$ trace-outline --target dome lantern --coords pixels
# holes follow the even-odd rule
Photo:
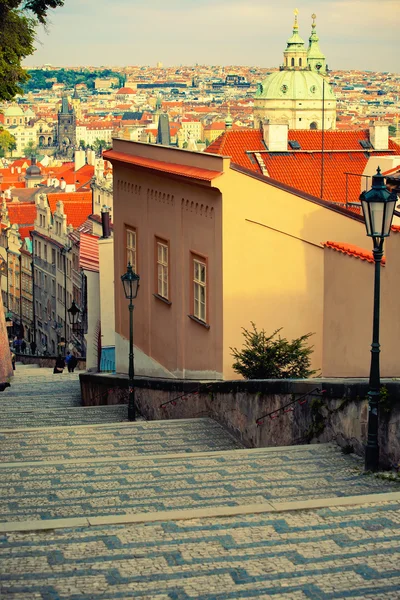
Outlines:
[[[296,69],[307,69],[307,51],[304,44],[304,40],[300,36],[298,32],[298,9],[295,9],[294,13],[295,17],[292,36],[287,41],[287,46],[284,52],[284,63],[282,68],[283,70]]]
[[[321,51],[319,47],[319,38],[316,31],[316,15],[312,13],[312,30],[311,34],[309,38],[309,46],[307,52],[307,63],[310,70],[316,72],[323,74],[326,74],[326,57]]]

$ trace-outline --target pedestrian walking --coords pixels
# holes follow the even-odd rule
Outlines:
[[[21,352],[24,353],[25,353],[26,349],[27,345],[26,347],[26,343],[25,340],[22,340],[21,345]]]
[[[31,352],[32,355],[35,355],[36,354],[36,350],[37,346],[35,342],[35,341],[32,340],[30,344]]]
[[[11,355],[12,369],[15,370],[16,356],[16,354],[11,350],[10,349]]]
[[[54,367],[53,374],[56,374],[63,373],[63,371],[65,367],[65,362],[63,357],[59,354]]]
[[[71,372],[71,368],[70,363],[72,359],[72,355],[68,350],[65,358],[65,362],[67,366],[68,370],[68,372]]]
[[[74,356],[76,355],[71,355],[71,358],[69,362],[69,368],[70,372],[74,372],[74,370],[76,367],[78,362],[76,357]]]

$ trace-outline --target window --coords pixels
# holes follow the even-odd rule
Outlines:
[[[162,297],[168,299],[169,292],[168,271],[169,251],[168,242],[160,240],[156,240],[157,262],[157,294]]]
[[[54,249],[52,249],[52,264],[55,265],[56,263],[56,250]]]
[[[196,256],[193,260],[193,315],[198,319],[206,323],[206,275],[207,277],[205,259]]]
[[[132,228],[126,227],[126,264],[130,263],[132,267],[134,272],[137,272],[137,237],[136,230]]]

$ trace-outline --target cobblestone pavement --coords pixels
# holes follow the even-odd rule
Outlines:
[[[0,537],[1,597],[24,599],[41,598],[45,600],[95,600],[136,598],[158,600],[219,600],[255,598],[280,600],[385,599],[393,600],[400,598],[400,502],[343,507],[278,514],[264,514],[143,524],[68,529],[42,532],[12,533]]]
[[[220,450],[229,450],[241,447],[239,443],[218,424],[210,419],[198,419],[188,422],[184,420],[128,423],[104,425],[100,427],[64,428],[60,430],[45,429],[15,432],[11,435],[0,432],[1,454],[5,462],[22,461],[57,460],[79,458],[101,458],[130,457],[137,454],[151,454],[183,452],[187,453]],[[75,411],[80,419],[85,410],[89,416],[96,408],[88,408]],[[116,407],[116,410],[127,410],[126,405]]]
[[[384,492],[398,492],[399,486],[362,473],[362,461],[343,455],[333,444],[274,449],[244,449],[216,423],[208,419],[174,421],[95,424],[109,415],[111,421],[125,418],[127,406],[80,408],[78,376],[63,374],[56,383],[49,369],[20,369],[11,389],[0,395],[0,598],[19,600],[106,600],[138,598],[146,600],[223,600],[251,598],[281,600],[370,599],[400,600],[400,495],[380,496]],[[79,526],[56,520],[65,517],[88,517]],[[320,499],[317,510],[311,499]],[[23,430],[31,422],[36,429]]]
[[[48,427],[119,422],[127,420],[127,405],[88,407],[89,408],[80,407],[81,401],[80,392],[79,373],[66,373],[54,375],[51,369],[45,368],[41,369],[18,365],[10,388],[0,393],[0,405],[1,409],[0,422],[0,430],[43,427]]]
[[[64,460],[61,464],[37,463],[1,469],[0,494],[0,521],[11,521],[138,513],[182,509],[193,509],[211,506],[235,506],[247,504],[359,495],[400,490],[400,485],[361,475],[359,464],[351,457],[345,457],[332,445],[302,447],[275,452],[268,450],[247,450],[243,452],[214,452],[207,456],[145,457],[128,460],[89,462],[79,463]],[[110,447],[104,444],[104,455]],[[189,432],[191,423],[186,422]]]

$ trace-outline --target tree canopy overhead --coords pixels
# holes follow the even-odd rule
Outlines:
[[[39,24],[46,26],[47,22],[48,11],[63,5],[65,0],[0,0],[0,100],[12,100],[16,94],[23,93],[21,85],[29,79],[28,73],[21,65],[22,60],[33,53],[36,28]]]

